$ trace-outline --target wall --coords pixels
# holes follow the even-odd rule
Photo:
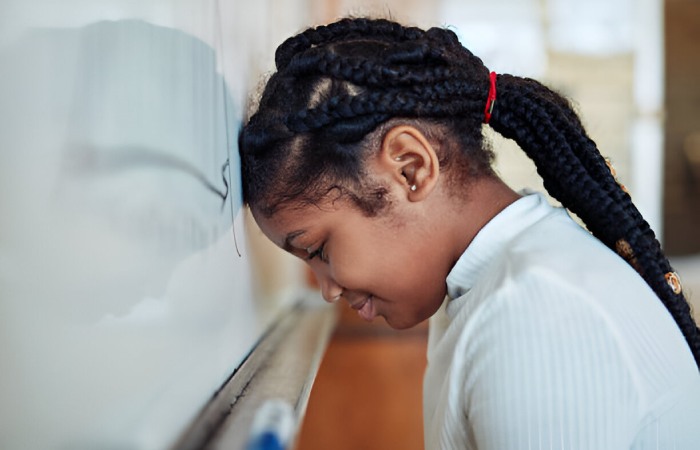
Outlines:
[[[293,33],[304,19],[298,2],[288,2],[281,16],[275,2],[157,0],[144,3],[124,0],[18,1],[4,1],[0,7],[0,245],[0,399],[0,448],[162,448],[170,446],[242,361],[268,327],[293,300],[295,271],[277,257],[255,258],[251,244],[258,233],[246,225],[241,200],[236,138],[250,88],[270,65],[277,35]],[[255,261],[274,262],[269,268]]]
[[[696,1],[682,0],[667,0],[665,9],[666,63],[667,78],[665,90],[668,101],[665,118],[665,146],[666,150],[664,162],[665,174],[664,211],[667,250],[675,255],[690,255],[700,253],[700,163],[700,88],[697,81],[700,76],[700,59],[698,55],[698,44],[700,37],[700,3]],[[700,306],[700,299],[696,300]]]
[[[659,236],[663,236],[662,205],[662,177],[661,162],[663,153],[661,112],[663,107],[663,57],[662,2],[658,0],[631,1],[627,0],[579,2],[575,0],[501,0],[492,2],[443,0],[441,4],[441,17],[455,29],[464,44],[480,57],[491,70],[536,78],[569,98],[580,116],[589,135],[597,144],[602,154],[612,160],[621,182],[627,186],[637,206]],[[544,190],[533,164],[512,141],[507,141],[487,129],[497,155],[497,168],[504,179],[515,188],[529,187]]]

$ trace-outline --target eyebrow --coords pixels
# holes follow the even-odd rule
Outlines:
[[[292,241],[307,232],[304,230],[297,230],[287,234],[282,247],[285,251],[292,253],[293,251],[298,249],[293,246]]]

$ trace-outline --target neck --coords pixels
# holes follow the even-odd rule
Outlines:
[[[503,181],[496,177],[482,177],[470,183],[463,196],[452,199],[453,203],[452,209],[454,216],[450,223],[455,225],[451,231],[454,245],[453,264],[461,256],[477,234],[490,220],[515,201],[520,198],[520,195],[507,186]]]

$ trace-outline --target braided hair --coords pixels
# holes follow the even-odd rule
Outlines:
[[[257,109],[242,129],[239,139],[242,167],[244,201],[270,216],[282,205],[294,203],[313,204],[333,189],[338,189],[370,216],[387,205],[386,190],[366,180],[362,163],[372,148],[377,131],[399,119],[423,126],[422,131],[446,146],[445,135],[457,142],[460,154],[477,170],[469,176],[491,175],[492,154],[483,141],[482,128],[491,75],[480,59],[462,46],[454,32],[440,28],[424,30],[381,19],[356,18],[308,29],[279,45],[275,57],[277,70],[268,81]],[[491,112],[489,125],[504,137],[513,139],[535,164],[549,194],[581,219],[591,233],[629,262],[655,292],[679,326],[700,368],[700,332],[690,313],[689,306],[656,237],[613,174],[566,99],[534,80],[501,73],[496,79],[498,97]]]

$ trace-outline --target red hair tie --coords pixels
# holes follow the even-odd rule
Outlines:
[[[489,123],[493,109],[496,98],[496,82],[497,72],[490,72],[490,86],[484,112],[484,123],[487,124]]]

